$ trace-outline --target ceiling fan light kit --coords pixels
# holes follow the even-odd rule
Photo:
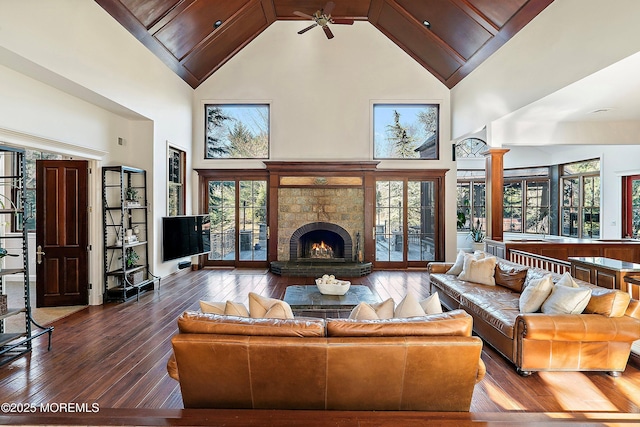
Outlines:
[[[336,4],[330,0],[322,9],[318,10],[312,15],[307,14],[299,11],[292,12],[297,16],[314,21],[315,23],[299,31],[298,34],[302,34],[317,26],[320,26],[328,39],[332,39],[334,36],[328,25],[331,24],[338,24],[351,25],[354,23],[354,19],[342,18],[332,18],[331,14]]]

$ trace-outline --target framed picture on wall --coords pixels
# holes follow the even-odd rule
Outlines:
[[[424,159],[437,160],[439,156],[438,132],[439,118],[439,105],[423,103],[373,103],[372,121],[373,145],[374,159]]]
[[[270,108],[269,104],[205,104],[205,159],[269,159],[270,125]]]

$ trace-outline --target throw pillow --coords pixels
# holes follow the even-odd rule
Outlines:
[[[495,282],[496,284],[510,289],[521,294],[526,279],[528,267],[521,266],[508,265],[500,261],[496,263],[495,276]]]
[[[462,272],[464,263],[465,255],[469,255],[463,250],[459,250],[458,254],[453,266],[445,273],[447,274],[458,275]],[[485,257],[485,253],[480,251],[474,251],[473,256],[477,259],[482,259]]]
[[[281,300],[261,296],[255,293],[251,292],[249,294],[249,313],[252,318],[266,318],[289,319],[293,319],[294,316],[290,307],[289,304]]]
[[[440,302],[438,293],[436,293],[419,302],[424,311],[428,315],[435,314],[439,314],[443,313],[442,306]]]
[[[402,300],[397,306],[395,310],[394,317],[397,318],[408,318],[413,317],[424,316],[425,312],[421,305],[413,293],[408,292]]]
[[[395,309],[394,318],[407,318],[416,317],[433,314],[441,314],[443,311],[440,303],[439,296],[436,292],[432,295],[421,301],[418,301],[414,294],[409,291],[407,294]]]
[[[458,277],[459,279],[481,284],[493,286],[495,285],[495,280],[494,276],[495,272],[495,266],[497,261],[496,257],[492,256],[481,259],[476,259],[474,255],[466,254],[464,260],[463,270]]]
[[[552,289],[550,296],[546,299],[542,305],[542,312],[546,314],[579,314],[583,312],[587,305],[591,296],[591,288],[572,287],[556,284]]]
[[[570,287],[574,288],[578,288],[579,286],[569,272],[565,272],[561,277],[556,284],[562,286]]]
[[[221,302],[213,302],[200,300],[199,302],[201,311],[204,313],[216,314],[225,315],[231,315],[245,317],[249,317],[249,313],[244,304],[236,302],[231,301]]]
[[[389,319],[393,317],[394,309],[394,302],[392,298],[390,298],[382,302],[371,304],[364,302],[359,303],[350,313],[349,319],[360,320],[368,320]]]
[[[519,301],[519,308],[521,313],[533,313],[539,311],[542,305],[552,291],[553,286],[552,275],[548,274],[538,279],[532,279],[522,292]]]
[[[624,316],[629,305],[631,297],[628,292],[602,288],[593,288],[589,302],[583,313],[600,314],[609,317],[620,317]]]

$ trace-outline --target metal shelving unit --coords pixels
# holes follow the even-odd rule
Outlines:
[[[125,166],[107,166],[102,168],[103,209],[104,261],[104,302],[115,301],[125,301],[134,297],[138,298],[141,293],[155,289],[155,282],[160,287],[160,278],[151,272],[149,266],[149,255],[147,238],[148,232],[148,211],[146,170]]]
[[[27,220],[24,208],[26,204],[25,177],[26,162],[24,150],[10,147],[0,147],[0,170],[5,171],[9,170],[16,175],[0,172],[0,188],[5,190],[1,192],[2,200],[0,211],[0,222],[18,221],[22,224],[21,231],[17,234],[0,234],[0,247],[5,249],[7,240],[19,238],[22,242],[22,267],[16,268],[0,268],[0,294],[6,294],[6,276],[22,274],[24,294],[24,304],[20,307],[8,307],[6,312],[0,312],[0,365],[3,365],[32,350],[32,340],[48,333],[48,350],[50,350],[53,328],[39,325],[32,317],[29,280],[28,245],[28,233],[26,224]],[[24,314],[24,329],[20,327],[17,331],[8,330],[6,322],[9,318]]]

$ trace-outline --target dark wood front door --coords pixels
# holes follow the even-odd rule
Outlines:
[[[88,161],[68,160],[38,160],[36,166],[36,206],[37,210],[36,227],[36,307],[46,307],[88,304],[88,165]]]

